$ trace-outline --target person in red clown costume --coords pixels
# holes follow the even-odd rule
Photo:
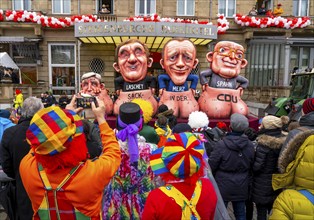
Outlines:
[[[83,108],[74,108],[76,96],[74,96],[70,104],[64,110],[57,106],[53,106],[40,110],[33,116],[26,134],[26,140],[30,144],[31,148],[30,152],[22,159],[20,166],[20,173],[23,184],[31,201],[34,212],[33,219],[73,219],[82,220],[89,219],[98,220],[102,219],[101,214],[101,203],[104,189],[117,170],[121,162],[121,152],[113,130],[109,126],[105,118],[105,106],[103,101],[98,98],[98,108],[92,102],[92,109],[98,122],[103,149],[100,157],[95,160],[88,160],[88,153],[86,139],[83,129],[83,124],[81,119],[77,113]]]
[[[228,219],[229,215],[223,204],[220,194],[215,181],[213,178],[209,178],[204,174],[208,172],[205,160],[205,151],[201,140],[196,137],[193,133],[186,132],[176,133],[168,138],[164,146],[153,151],[150,157],[150,164],[153,172],[163,180],[165,184],[151,191],[147,198],[142,216],[142,220],[183,219]]]
[[[244,48],[239,44],[229,41],[221,41],[216,44],[213,52],[207,53],[206,58],[211,64],[209,69],[200,73],[200,81],[203,91],[198,101],[201,110],[207,114],[209,118],[229,118],[232,113],[239,113],[243,115],[248,115],[248,107],[241,98],[243,91],[248,85],[248,80],[244,77],[239,75],[241,70],[247,65],[247,61],[244,57]]]
[[[162,55],[162,59],[160,61],[161,66],[165,70],[167,74],[162,74],[158,76],[159,90],[159,94],[160,98],[159,105],[165,104],[169,109],[173,109],[175,116],[181,118],[188,118],[189,114],[194,111],[198,111],[199,107],[197,102],[194,97],[197,84],[198,84],[198,75],[190,74],[192,70],[196,67],[198,63],[198,59],[196,59],[196,49],[194,45],[190,40],[182,38],[174,38],[166,43],[163,49]],[[192,82],[189,87],[188,81]]]
[[[157,85],[156,78],[147,74],[147,69],[152,66],[153,59],[149,57],[150,55],[149,51],[147,46],[140,41],[136,39],[130,39],[126,41],[119,44],[116,49],[115,54],[115,61],[113,65],[114,69],[122,75],[114,79],[116,93],[118,97],[114,104],[114,114],[118,116],[120,105],[126,102],[129,102],[136,98],[139,98],[147,100],[152,104],[154,111],[154,115],[157,111],[158,103],[154,96]]]

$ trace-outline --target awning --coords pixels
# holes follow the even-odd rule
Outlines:
[[[0,36],[0,43],[14,43],[31,42],[37,42],[43,39],[39,38],[28,38],[21,36]]]
[[[19,69],[19,68],[9,55],[5,52],[1,52],[3,53],[0,53],[0,66],[2,66],[6,68]]]
[[[88,23],[75,23],[75,37],[84,43],[109,44],[113,44],[117,45],[131,38],[138,39],[147,45],[151,51],[159,51],[162,49],[166,42],[175,37],[189,38],[195,45],[206,45],[216,38],[217,40],[217,27],[213,25],[205,24],[178,23],[166,22],[90,22]]]

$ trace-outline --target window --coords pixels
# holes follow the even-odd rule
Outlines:
[[[21,43],[16,43],[11,45],[12,49],[12,54],[13,59],[20,69],[21,78],[23,84],[37,84],[37,62],[40,58],[39,53],[39,45],[36,43],[30,43],[25,42]]]
[[[290,64],[289,68],[291,73],[293,69],[293,68],[297,67],[298,68],[300,72],[304,72],[306,68],[311,67],[309,68],[313,68],[314,64],[314,47],[308,46],[293,46],[295,45],[291,46],[290,60]]]
[[[219,0],[218,2],[218,6],[219,10],[218,8],[220,14],[224,14],[227,17],[232,17],[236,12],[236,0]]]
[[[104,14],[113,14],[113,10],[114,2],[113,0],[98,0],[97,2],[96,0],[97,13]]]
[[[296,16],[308,16],[309,2],[308,0],[293,0],[293,15]]]
[[[249,46],[247,56],[248,64],[246,69],[248,78],[251,86],[282,86],[284,82],[283,83],[284,77],[284,44],[280,44],[279,42],[254,42]]]
[[[31,0],[13,0],[13,10],[31,10]]]
[[[70,14],[71,12],[71,0],[52,0],[52,13],[57,14]]]
[[[57,95],[61,95],[63,91],[67,91],[67,94],[71,94],[75,92],[75,84],[77,76],[76,75],[76,63],[75,56],[76,58],[75,50],[75,44],[49,44],[49,58],[50,56],[49,65],[50,65],[49,70],[49,84],[52,88],[53,94]]]
[[[135,14],[138,15],[150,15],[156,13],[156,1],[154,0],[135,0]]]
[[[180,16],[194,16],[195,6],[195,1],[193,0],[177,0],[177,15]]]

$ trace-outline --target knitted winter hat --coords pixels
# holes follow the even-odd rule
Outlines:
[[[0,117],[9,119],[10,117],[10,113],[11,115],[10,111],[4,109],[0,109]]]
[[[168,109],[167,105],[163,104],[161,104],[158,108],[158,113],[161,113],[167,111]]]
[[[209,120],[208,117],[204,112],[200,111],[193,111],[195,112],[191,112],[188,119],[188,123],[191,127],[192,129],[201,128],[207,128],[209,124]]]
[[[21,94],[23,92],[19,89],[16,89],[15,92],[16,95]]]
[[[41,109],[34,115],[32,119],[29,127],[26,133],[26,139],[33,149],[34,148],[36,153],[42,155],[54,155],[60,153],[68,148],[65,147],[66,143],[70,142],[76,137],[83,133],[83,126],[81,118],[74,112],[69,110],[62,109],[56,106],[52,106],[50,107]]]
[[[313,111],[314,111],[314,98],[310,98],[306,99],[303,103],[302,109],[303,109],[304,114],[307,114]]]
[[[218,122],[217,122],[216,126],[220,129],[226,132],[228,131],[228,128],[225,122],[220,121]]]
[[[268,115],[264,117],[262,121],[262,124],[265,129],[272,129],[281,128],[283,126],[282,121],[281,119],[275,116],[272,115]]]
[[[243,132],[249,127],[249,123],[247,117],[243,115],[238,113],[233,113],[230,118],[230,126],[232,130],[232,131],[237,132]]]
[[[204,148],[200,140],[197,139],[192,133],[188,132],[183,132],[185,133],[175,134],[168,139],[164,147],[159,148],[153,152],[150,157],[150,164],[153,171],[156,175],[159,175],[169,173],[178,178],[183,179],[190,177],[201,169],[202,164],[202,160],[204,152]]]
[[[189,124],[185,123],[179,123],[175,125],[172,130],[172,133],[176,133],[187,132],[191,132],[192,130],[191,126]]]

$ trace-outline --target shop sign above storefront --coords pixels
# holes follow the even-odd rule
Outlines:
[[[181,23],[159,22],[94,22],[90,23],[75,23],[75,36],[84,43],[105,43],[118,45],[120,43],[128,39],[133,38],[139,39],[149,47],[151,51],[159,51],[167,41],[174,37],[188,38],[196,45],[206,45],[216,38],[217,40],[217,27],[213,25],[195,24]]]

